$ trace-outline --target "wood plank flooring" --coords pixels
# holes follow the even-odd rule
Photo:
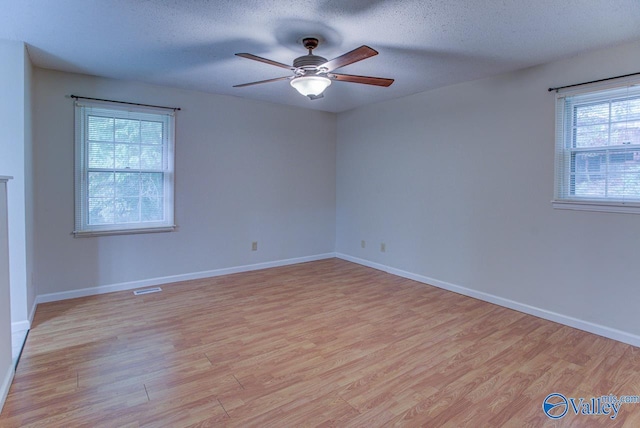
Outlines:
[[[162,286],[162,293],[135,296],[129,291],[39,305],[16,375],[0,419],[0,427],[278,427],[329,426],[343,427],[412,426],[441,427],[640,426],[640,404],[623,404],[616,418],[569,414],[554,422],[542,412],[542,400],[552,392],[588,398],[604,395],[640,395],[640,349],[524,314],[337,259],[316,262]]]

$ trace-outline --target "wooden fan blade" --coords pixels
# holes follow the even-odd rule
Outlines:
[[[235,87],[244,87],[249,86],[266,83],[278,81],[283,80],[290,79],[290,76],[285,76],[283,77],[282,77],[253,82],[242,84],[232,86]]]
[[[367,46],[364,45],[344,54],[325,63],[320,65],[318,68],[323,68],[330,72],[331,71],[376,55],[379,53],[377,51]]]
[[[391,85],[394,81],[394,79],[382,78],[378,77],[362,76],[343,74],[338,74],[332,73],[328,76],[335,80],[356,83],[380,86],[387,87]]]
[[[234,55],[241,57],[261,62],[290,70],[294,70],[295,69],[291,66],[275,61],[271,60],[251,54],[247,53],[237,53]]]

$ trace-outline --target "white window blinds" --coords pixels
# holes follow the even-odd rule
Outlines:
[[[640,87],[630,84],[623,87],[595,90],[579,93],[558,95],[556,110],[556,178],[555,201],[558,207],[564,208],[562,204],[572,204],[574,209],[592,209],[596,210],[634,212],[640,207]]]
[[[76,106],[76,155],[75,172],[76,190],[75,213],[75,235],[86,235],[160,231],[174,230],[173,210],[174,176],[174,112],[156,112],[137,108],[133,109],[104,103],[89,103],[77,101]]]

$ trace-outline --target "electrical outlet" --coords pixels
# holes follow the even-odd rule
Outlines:
[[[380,246],[380,251],[382,252],[386,252],[386,245],[383,241]]]
[[[251,243],[253,244],[252,245],[251,250],[253,251],[257,251],[258,249],[258,243],[259,242],[255,241]]]
[[[366,247],[366,243],[365,240],[362,240],[361,243],[361,248],[365,248]]]

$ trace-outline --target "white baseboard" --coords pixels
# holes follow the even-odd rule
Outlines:
[[[26,320],[16,322],[12,322],[11,326],[12,338],[12,355],[14,362],[14,367],[18,356],[23,347],[27,337],[27,334],[31,327],[37,306],[36,300],[34,298],[34,302]],[[20,341],[22,343],[16,343]]]
[[[24,321],[12,322],[11,325],[12,334],[15,334],[20,332],[27,331],[30,329],[31,324],[30,320],[22,320]]]
[[[37,306],[37,297],[34,301],[30,311],[28,315],[28,319],[26,320],[11,323],[12,334],[20,333],[26,331],[30,330],[33,320]]]
[[[327,253],[317,255],[267,262],[199,272],[160,277],[150,279],[98,286],[94,287],[48,294],[38,295],[36,299],[37,304],[93,295],[104,294],[119,291],[129,290],[183,281],[208,278],[212,277],[277,267],[332,258],[336,257],[336,253]]]
[[[1,385],[0,386],[0,414],[3,407],[9,392],[10,387],[15,373],[15,369],[13,364],[10,364],[4,377]]]
[[[471,289],[425,276],[416,274],[366,260],[340,253],[336,253],[336,257],[348,261],[376,269],[398,276],[413,280],[484,301],[568,326],[615,340],[635,346],[640,348],[640,336],[631,333],[597,324],[525,304],[487,293]]]

